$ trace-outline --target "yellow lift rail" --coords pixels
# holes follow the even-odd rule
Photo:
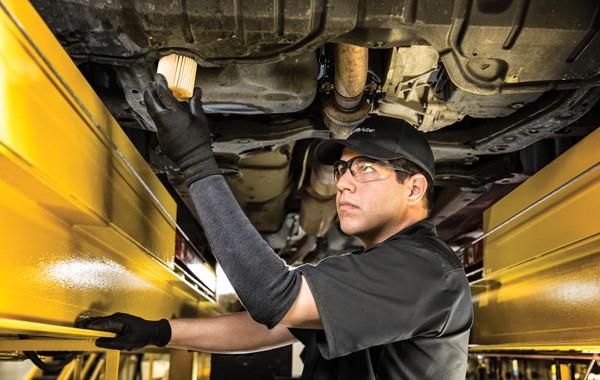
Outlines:
[[[8,352],[13,351],[65,351],[92,352],[99,351],[105,353],[105,359],[99,364],[103,364],[103,372],[106,379],[118,379],[120,351],[111,350],[105,350],[95,347],[94,340],[99,337],[111,337],[115,334],[95,331],[89,331],[73,328],[30,322],[18,321],[0,318],[0,333],[6,334],[34,336],[37,338],[24,340],[13,337],[5,337],[0,340],[0,351]]]
[[[28,349],[32,347],[97,351],[88,332],[70,327],[80,315],[104,315],[119,311],[132,313],[151,319],[167,317],[190,317],[223,313],[206,287],[179,271],[174,262],[176,204],[124,133],[39,16],[28,2],[20,0],[0,0],[0,156],[0,351]],[[107,360],[109,378],[113,378],[119,353],[109,353]],[[20,341],[14,338],[18,329],[28,336],[53,338]]]
[[[597,326],[600,307],[600,191],[600,129],[598,129],[536,174],[484,213],[484,231],[491,232],[484,240],[483,279],[472,286],[475,311],[475,320],[471,340],[471,352],[514,350],[600,352],[600,330]]]

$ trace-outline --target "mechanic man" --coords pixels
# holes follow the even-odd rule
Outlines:
[[[316,147],[316,158],[322,164],[333,165],[337,186],[336,204],[341,228],[345,233],[358,237],[365,245],[361,252],[326,258],[316,265],[304,265],[294,269],[288,267],[265,242],[243,214],[218,168],[212,152],[208,121],[202,110],[199,88],[188,103],[180,103],[172,95],[163,76],[158,75],[145,91],[144,98],[149,112],[156,124],[161,148],[182,170],[211,248],[247,311],[218,317],[151,321],[123,313],[86,319],[77,326],[118,333],[115,338],[99,338],[96,343],[100,347],[124,350],[138,349],[149,344],[217,353],[253,352],[287,345],[299,340],[307,347],[302,379],[465,379],[468,337],[472,321],[472,307],[469,287],[463,267],[451,249],[437,238],[432,222],[427,220],[433,184],[434,158],[427,140],[411,126],[396,119],[370,118],[355,129],[346,140],[326,140]]]

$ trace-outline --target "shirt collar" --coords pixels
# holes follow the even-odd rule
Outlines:
[[[427,219],[423,219],[408,226],[403,229],[395,234],[391,236],[381,243],[375,244],[363,250],[354,252],[352,253],[365,253],[369,251],[374,248],[386,243],[403,237],[404,236],[432,236],[437,237],[437,232],[435,226],[431,220]]]

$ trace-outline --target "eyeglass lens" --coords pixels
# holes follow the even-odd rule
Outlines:
[[[382,166],[384,163],[370,158],[358,156],[346,161],[339,160],[334,163],[334,174],[336,182],[344,175],[347,169],[349,169],[353,177],[359,182],[366,182],[386,179],[394,170],[387,167]]]

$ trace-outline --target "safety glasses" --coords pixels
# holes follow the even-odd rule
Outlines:
[[[365,156],[357,156],[347,161],[339,160],[333,163],[334,176],[336,183],[343,176],[348,169],[349,169],[354,179],[359,182],[367,182],[387,179],[394,171],[400,171],[410,174],[414,174],[409,171],[395,166],[389,163],[370,158]]]

